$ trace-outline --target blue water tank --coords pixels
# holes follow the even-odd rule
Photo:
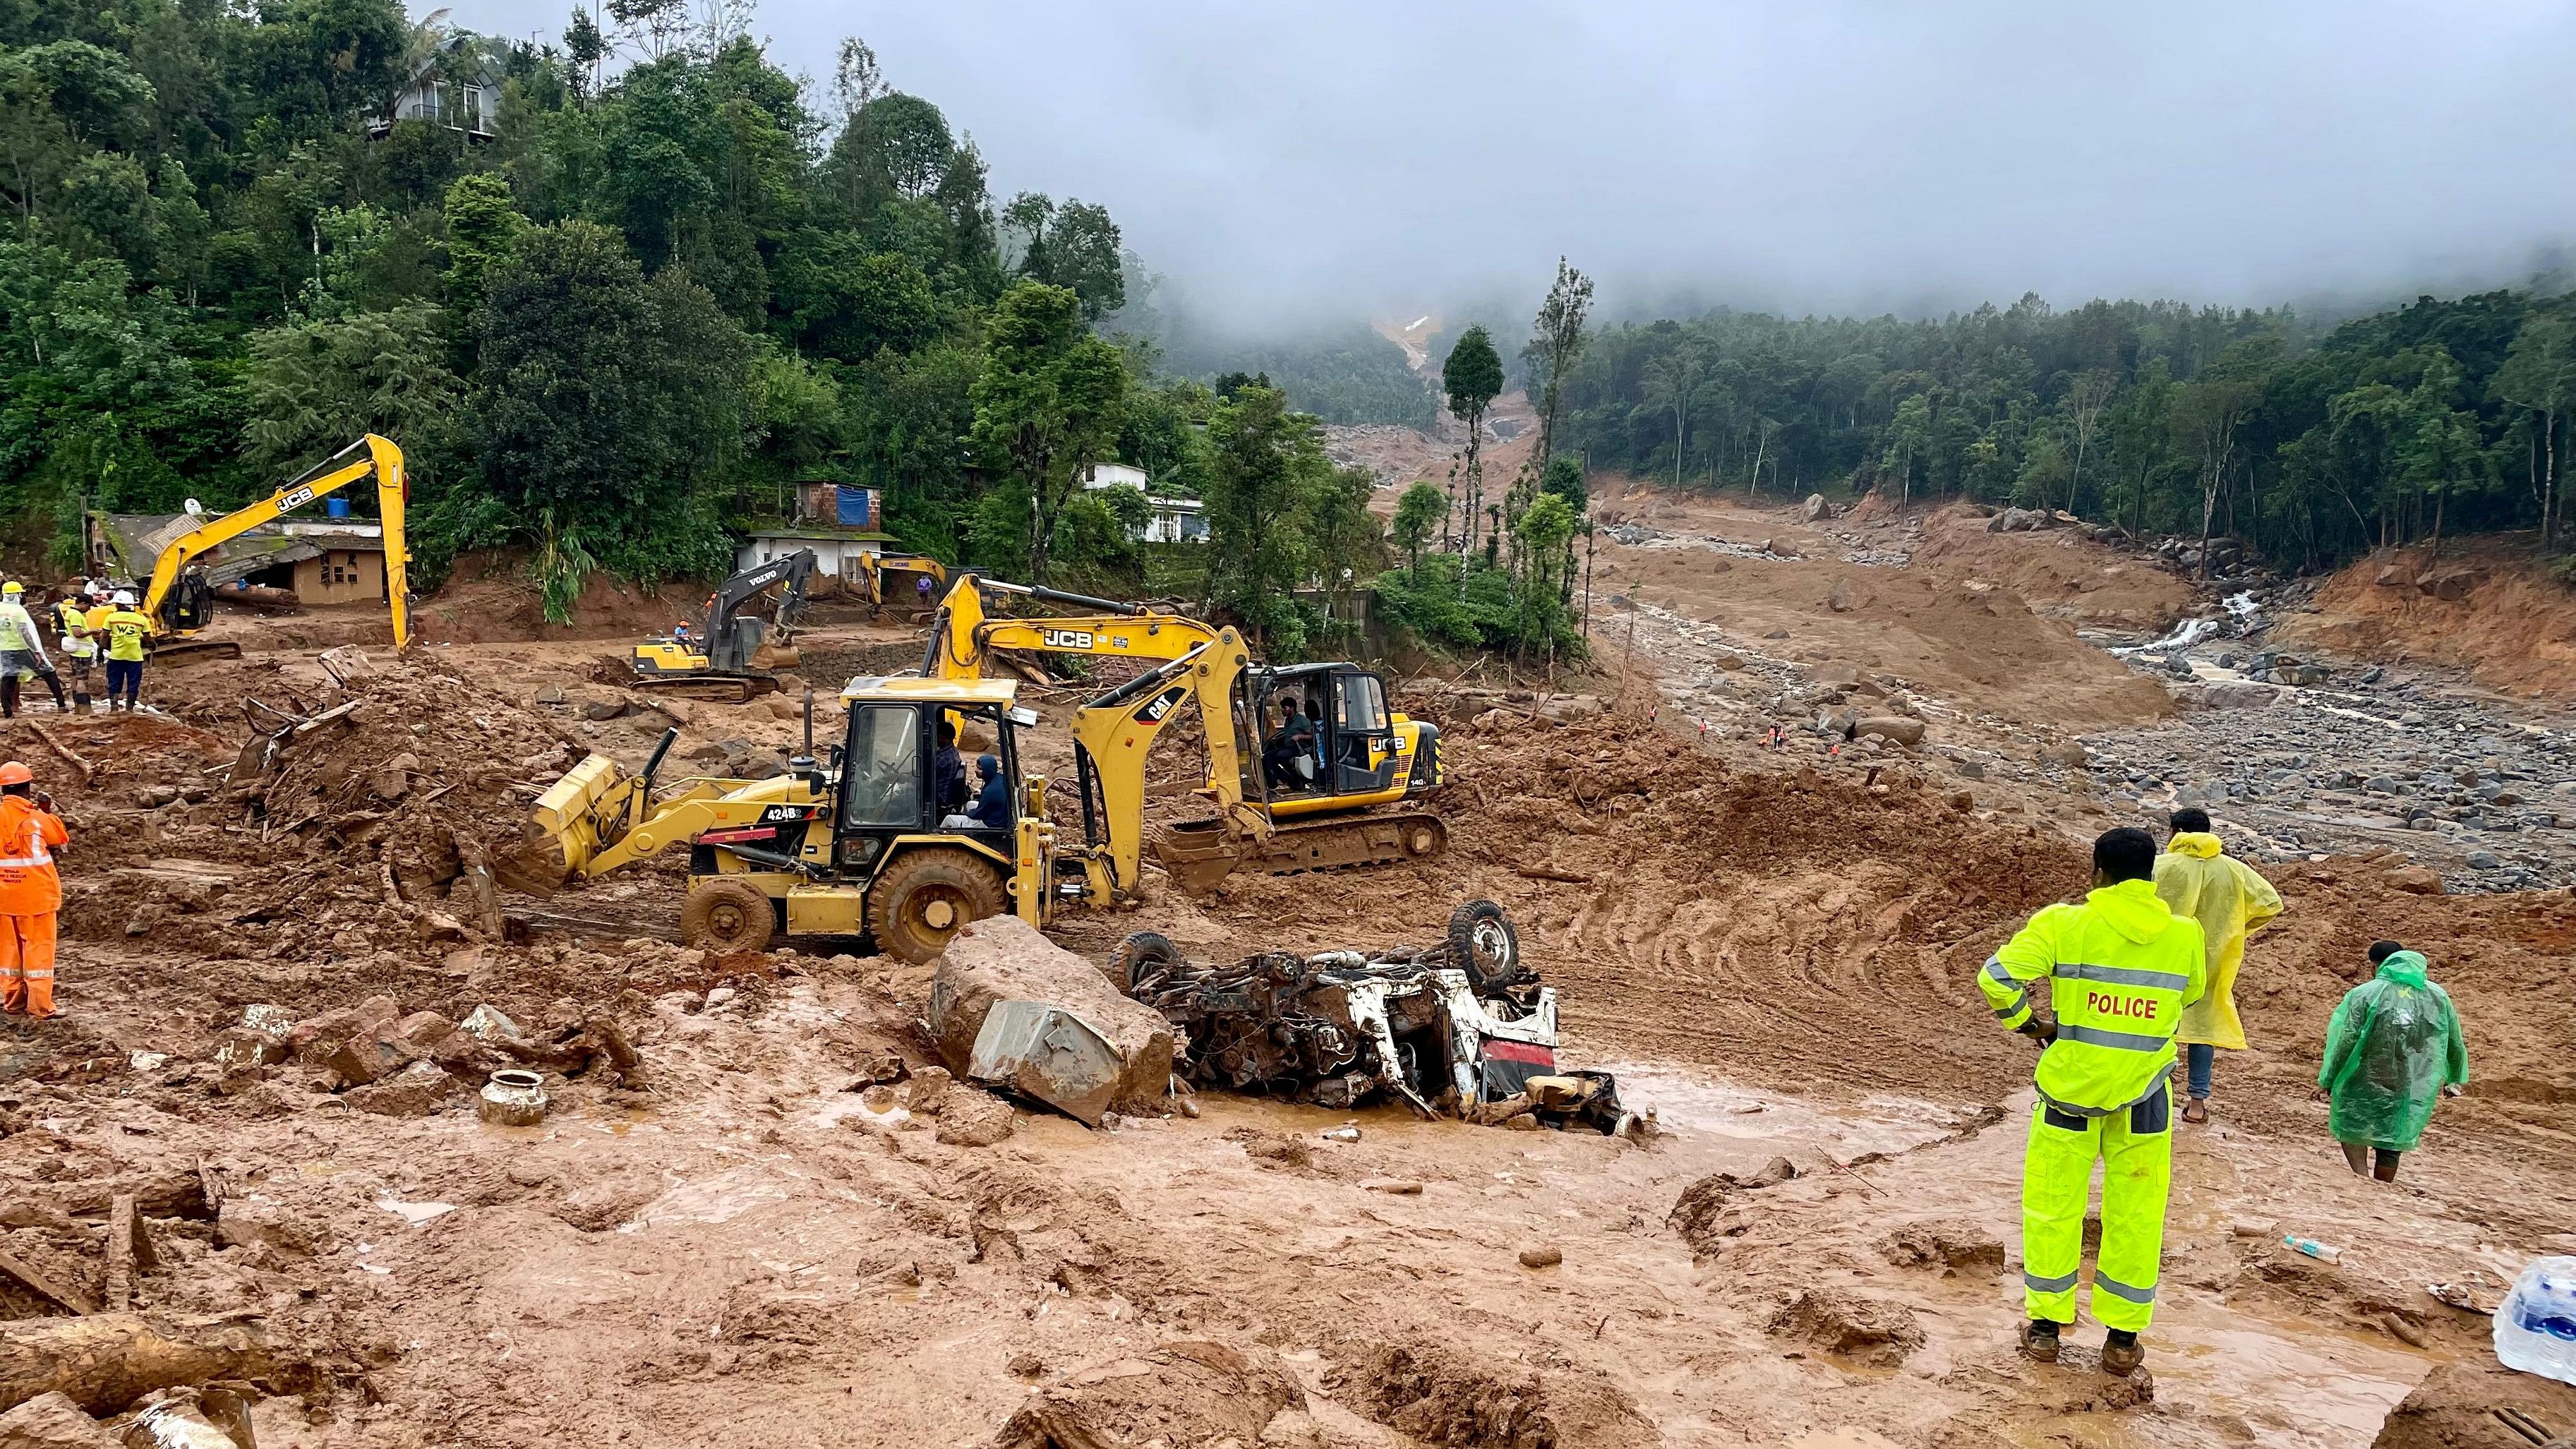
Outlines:
[[[340,520],[352,517],[350,500],[344,497],[334,496],[326,499],[326,514],[331,519]]]

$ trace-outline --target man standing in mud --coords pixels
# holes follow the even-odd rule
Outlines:
[[[2149,1324],[2156,1295],[2170,1173],[2174,1039],[2185,1007],[2206,990],[2204,936],[2199,922],[2172,914],[2153,888],[2156,842],[2143,830],[2122,826],[2094,842],[2092,887],[2083,903],[2045,906],[1984,965],[1977,982],[2002,1024],[2041,1043],[2023,1189],[2026,1324],[2021,1344],[2035,1360],[2056,1362],[2062,1326],[2073,1324],[2092,1164],[2104,1162],[2102,1231],[2091,1296],[2092,1311],[2108,1330],[2100,1361],[2107,1372],[2126,1377],[2144,1362],[2138,1335]],[[2030,988],[2047,978],[2050,1014],[2036,1013]]]

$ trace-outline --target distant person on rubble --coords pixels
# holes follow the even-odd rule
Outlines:
[[[151,631],[151,618],[137,611],[131,590],[116,590],[104,615],[92,612],[92,633],[103,635],[105,641],[107,694],[110,711],[132,712],[138,705],[146,642]]]
[[[18,711],[23,676],[31,674],[49,684],[58,712],[69,710],[62,682],[44,648],[41,626],[25,607],[23,585],[14,580],[0,586],[0,717],[14,718]]]
[[[69,841],[63,821],[53,813],[52,797],[35,791],[31,769],[19,761],[0,762],[0,1011],[42,1019],[54,1014],[53,983],[61,889],[53,854]]]
[[[2169,816],[2170,837],[2167,849],[2155,862],[2155,892],[2175,914],[2197,919],[2203,930],[2208,956],[2208,987],[2205,996],[2185,1010],[2177,1040],[2183,1044],[2188,1084],[2183,1121],[2207,1123],[2215,1050],[2243,1050],[2248,1046],[2232,994],[2249,934],[2279,917],[2284,907],[2278,892],[2252,868],[2225,854],[2205,811],[2186,807]]]
[[[2352,988],[2337,1006],[2328,1024],[2318,1089],[2332,1103],[2328,1123],[2352,1170],[2386,1183],[2395,1181],[2401,1154],[2415,1149],[2441,1095],[2457,1095],[2468,1079],[2467,1053],[2458,1014],[2445,989],[2429,981],[2427,958],[2392,941],[2378,941],[2369,950],[2375,978]]]
[[[2205,946],[2198,922],[2170,912],[2154,891],[2155,842],[2140,828],[2107,831],[2094,842],[2092,887],[2083,903],[2045,906],[1984,965],[1976,981],[2004,1026],[2040,1042],[2036,1102],[2023,1167],[2024,1351],[2041,1362],[2057,1361],[2062,1327],[2073,1323],[2091,1175],[2097,1158],[2104,1164],[2100,1241],[2091,1296],[2092,1311],[2108,1330],[2100,1361],[2107,1372],[2125,1378],[2144,1362],[2138,1335],[2150,1322],[2157,1292],[2170,1174],[2174,1037],[2186,1008],[2206,986]],[[2046,979],[2050,1016],[2038,1016],[2030,989]]]

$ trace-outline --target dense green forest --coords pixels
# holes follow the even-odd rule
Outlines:
[[[2230,534],[2288,568],[2326,566],[2376,546],[2467,530],[2556,525],[2576,381],[2576,299],[2498,290],[2451,300],[2428,298],[2315,333],[2289,313],[2098,301],[2060,313],[2034,296],[1936,320],[1787,318],[1732,311],[1604,329],[1565,376],[1564,441],[1592,464],[1700,487],[1792,494],[1845,483],[1899,500],[1946,496],[2060,508],[2141,531]]]
[[[560,613],[594,566],[643,581],[727,571],[731,530],[783,508],[792,479],[880,484],[893,532],[916,549],[1025,577],[1132,568],[1142,497],[1083,493],[1075,479],[1094,461],[1138,463],[1164,492],[1206,495],[1231,567],[1208,572],[1209,603],[1247,605],[1291,649],[1318,616],[1250,601],[1376,559],[1349,523],[1355,486],[1323,460],[1315,423],[1265,387],[1216,393],[1153,367],[1153,350],[1103,331],[1138,268],[1106,207],[1026,192],[996,206],[980,151],[929,101],[892,88],[864,43],[845,41],[828,84],[793,79],[748,35],[748,6],[611,0],[605,33],[581,10],[553,43],[492,40],[380,0],[0,0],[0,524],[71,563],[81,510],[174,511],[185,497],[237,505],[372,429],[400,442],[411,461],[414,533],[427,577],[473,548],[525,551]]]

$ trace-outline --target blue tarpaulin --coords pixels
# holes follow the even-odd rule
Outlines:
[[[876,491],[868,488],[842,485],[837,488],[837,522],[840,526],[871,529],[876,527]]]

